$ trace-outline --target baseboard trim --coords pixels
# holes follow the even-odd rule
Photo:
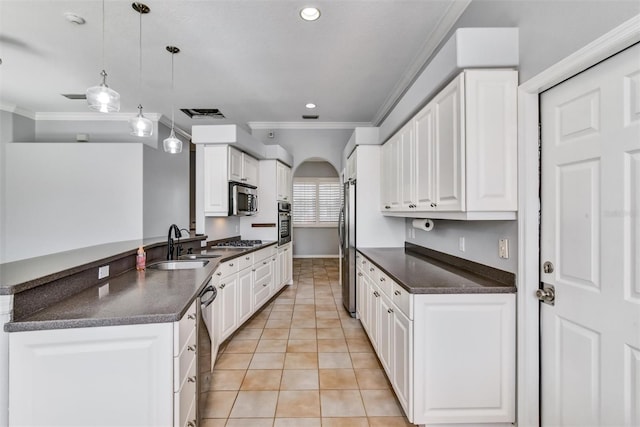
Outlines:
[[[303,259],[312,258],[339,258],[340,256],[336,254],[332,254],[334,255],[293,255],[293,258],[299,258]]]

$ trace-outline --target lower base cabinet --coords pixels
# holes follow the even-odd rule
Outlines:
[[[151,324],[18,332],[10,333],[10,391],[9,424],[18,426],[87,425],[120,425],[175,426],[184,427],[196,424],[197,356],[195,348],[197,316],[195,302],[179,322]]]
[[[390,279],[376,268],[366,268],[372,263],[360,255],[357,284],[359,316],[409,422],[434,426],[448,424],[479,425],[506,425],[515,422],[515,294],[409,294],[396,283],[389,284]]]

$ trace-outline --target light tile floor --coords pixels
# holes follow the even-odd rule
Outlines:
[[[295,259],[293,272],[294,284],[286,288],[271,302],[256,314],[223,345],[213,372],[201,373],[200,413],[203,427],[235,426],[310,427],[410,426],[359,321],[350,317],[342,306],[338,259]],[[206,350],[202,355],[200,367],[206,367]]]

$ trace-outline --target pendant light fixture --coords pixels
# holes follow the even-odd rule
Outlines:
[[[102,61],[103,69],[101,73],[102,77],[102,84],[88,88],[86,92],[86,98],[90,109],[101,112],[118,112],[120,109],[120,97],[119,93],[108,87],[106,83],[107,72],[104,70],[105,56],[104,50],[105,28],[104,22],[105,20],[105,1],[102,0]]]
[[[180,52],[180,48],[173,46],[167,46],[166,50],[171,53],[171,92],[172,104],[171,111],[172,115],[171,120],[171,129],[170,134],[168,138],[164,139],[163,144],[164,151],[169,153],[176,154],[182,152],[182,141],[175,136],[174,127],[174,58],[175,54]]]
[[[153,131],[153,125],[152,121],[144,117],[142,110],[144,108],[139,103],[138,108],[139,112],[137,116],[129,120],[131,131],[131,135],[141,137],[148,137],[152,135]],[[142,15],[150,12],[150,8],[146,4],[134,2],[132,5],[133,9],[139,13],[139,86],[139,96],[142,97]]]

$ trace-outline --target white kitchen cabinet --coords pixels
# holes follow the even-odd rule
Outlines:
[[[9,425],[49,426],[54,425],[96,425],[96,420],[105,425],[171,425],[182,426],[195,421],[196,388],[196,351],[195,344],[197,317],[195,302],[179,322],[19,332],[10,333],[10,396]]]
[[[232,147],[229,147],[228,154],[228,181],[234,181],[249,185],[258,186],[258,160],[251,156]]]
[[[225,340],[237,329],[239,316],[238,301],[238,281],[237,272],[231,275],[220,278],[220,284],[218,287],[218,294],[217,298],[221,298],[220,323],[220,338],[221,342]]]
[[[229,181],[235,181],[249,185],[258,186],[258,160],[232,147],[225,145],[205,145],[202,150],[203,156],[203,181],[202,185],[203,191],[203,210],[205,216],[229,216]]]
[[[517,206],[517,99],[517,72],[512,70],[466,70],[460,74],[402,128],[384,144],[383,151],[390,153],[381,161],[382,173],[386,180],[380,190],[383,200],[381,210],[384,215],[450,219],[515,219]],[[412,136],[414,144],[406,143]]]
[[[238,273],[238,317],[237,321],[239,326],[251,317],[253,313],[253,269],[248,267]]]
[[[355,152],[354,152],[347,158],[346,169],[346,180],[351,180],[356,179],[357,175],[357,156]]]
[[[278,260],[280,275],[281,286],[288,284],[292,284],[292,255],[291,243],[286,244],[278,248]]]
[[[282,163],[277,162],[276,166],[277,184],[277,197],[278,201],[292,202],[292,177],[291,168]]]
[[[478,425],[496,423],[512,424],[515,420],[515,294],[410,294],[373,265],[369,259],[361,255],[358,266],[358,284],[362,289],[360,319],[403,409],[411,423],[429,425],[452,424]]]
[[[272,256],[269,254],[266,258],[257,262],[253,270],[253,299],[254,311],[261,307],[268,299],[274,291],[273,280],[273,265]]]

